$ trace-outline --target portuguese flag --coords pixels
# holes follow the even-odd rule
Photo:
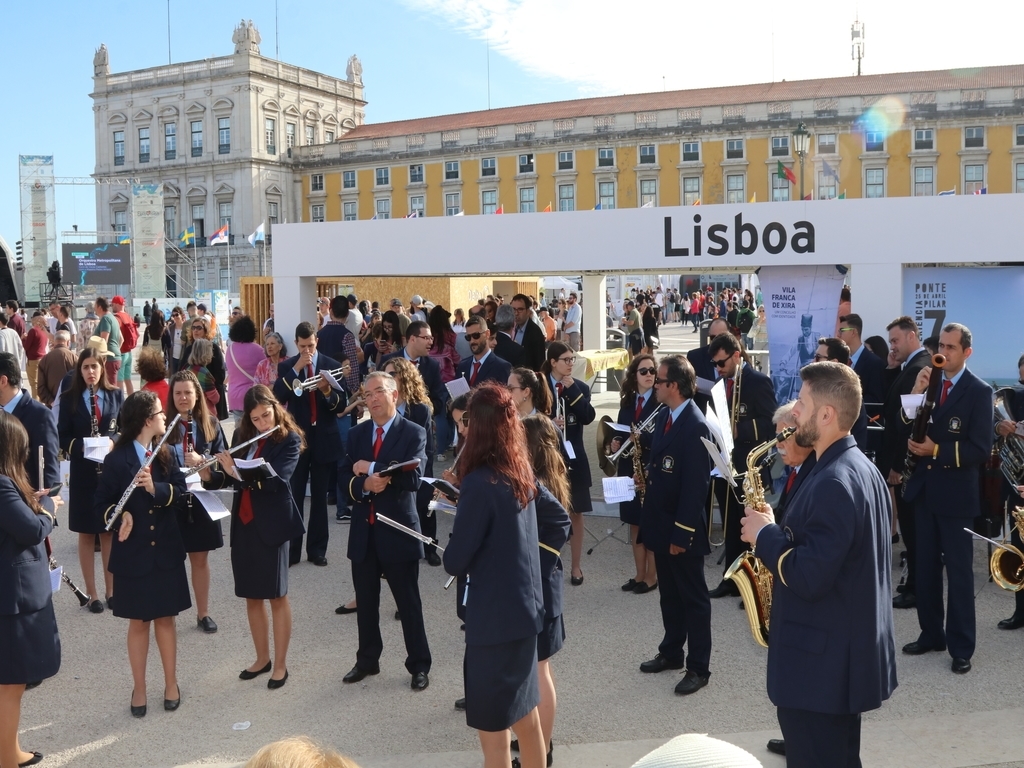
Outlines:
[[[783,178],[788,179],[790,183],[797,184],[797,179],[793,171],[787,167],[779,160],[777,163],[777,175],[779,179]]]

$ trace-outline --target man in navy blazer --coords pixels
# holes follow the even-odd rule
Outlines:
[[[974,517],[980,514],[979,468],[990,458],[993,441],[993,393],[990,386],[967,369],[966,362],[972,351],[971,331],[957,322],[944,326],[939,336],[939,351],[946,359],[939,396],[925,437],[919,442],[908,440],[910,453],[919,458],[903,492],[905,500],[913,504],[917,530],[917,610],[921,632],[918,640],[903,647],[904,654],[916,655],[948,648],[954,673],[968,673],[975,648],[975,612],[972,538],[963,528],[972,526]],[[919,374],[912,393],[924,393],[932,368],[924,368]],[[943,629],[943,565],[948,579],[949,604]]]
[[[670,669],[686,669],[685,675],[675,688],[677,695],[692,694],[708,683],[711,648],[711,604],[704,576],[704,558],[710,551],[705,512],[705,501],[710,481],[711,459],[700,438],[713,439],[704,416],[692,401],[696,383],[693,367],[682,356],[668,356],[661,361],[655,383],[655,395],[664,407],[654,424],[649,462],[645,468],[646,490],[641,515],[640,540],[654,555],[661,595],[661,609],[665,633],[656,657],[641,664],[641,672],[655,673]]]
[[[402,350],[383,357],[378,368],[383,370],[388,360],[398,357],[403,357],[416,366],[423,380],[429,395],[434,414],[445,413],[447,403],[450,398],[448,391],[443,382],[439,365],[429,354],[433,341],[429,325],[421,321],[414,321],[407,326],[406,345]]]
[[[849,314],[839,317],[838,338],[846,343],[850,351],[850,362],[862,383],[863,403],[883,403],[886,395],[886,361],[882,360],[870,350],[865,347],[862,341],[863,321],[858,314]]]
[[[878,708],[897,686],[891,595],[891,501],[885,482],[849,434],[861,407],[860,381],[851,367],[834,362],[816,362],[799,371],[803,382],[794,414],[798,424],[797,443],[813,448],[818,461],[789,500],[784,528],[775,523],[771,507],[746,508],[742,534],[774,577],[768,656],[767,689],[784,736],[788,768],[859,768],[861,713]]]
[[[510,335],[513,341],[522,346],[524,353],[523,365],[539,373],[545,360],[546,346],[546,334],[540,325],[532,319],[533,300],[524,294],[515,294],[509,304],[514,314],[514,324]]]
[[[719,377],[718,369],[712,361],[709,352],[710,342],[718,335],[729,332],[728,322],[723,318],[717,318],[708,325],[708,344],[688,351],[686,357],[698,378],[714,383]],[[693,398],[694,402],[705,415],[710,401],[709,396],[700,392],[695,392]]]
[[[501,305],[496,309],[494,325],[496,341],[494,351],[499,357],[507,361],[513,368],[525,366],[526,362],[525,349],[513,339],[512,334],[515,329],[515,313],[511,306]]]
[[[486,319],[478,315],[469,318],[466,324],[466,337],[469,342],[472,355],[460,361],[455,375],[464,377],[471,387],[489,380],[497,381],[501,385],[506,385],[512,368],[509,363],[490,350],[490,334]]]
[[[34,489],[51,488],[60,482],[58,454],[59,442],[55,414],[42,403],[33,399],[29,391],[21,387],[22,378],[17,359],[10,353],[0,353],[0,408],[19,419],[29,436],[29,455],[24,459],[29,482]],[[39,476],[39,447],[43,447],[44,463],[44,476],[41,483]]]
[[[395,380],[381,371],[369,375],[364,383],[365,401],[371,418],[353,427],[349,434],[347,451],[338,471],[341,487],[347,492],[353,504],[348,550],[356,595],[359,641],[356,664],[343,678],[344,683],[353,683],[380,672],[379,661],[383,648],[379,622],[380,580],[383,574],[393,595],[400,615],[407,652],[406,668],[412,675],[412,690],[423,690],[428,686],[431,657],[424,626],[418,581],[419,561],[425,553],[421,541],[376,520],[378,513],[419,533],[420,527],[416,507],[416,496],[426,459],[426,433],[424,428],[397,414],[398,391]],[[413,459],[420,460],[416,467],[389,477],[381,477],[379,471],[394,463],[402,463]]]
[[[323,371],[339,370],[341,363],[317,352],[317,335],[311,323],[302,322],[297,325],[295,339],[299,354],[280,363],[273,391],[279,402],[286,406],[304,433],[308,449],[300,455],[291,483],[293,497],[301,512],[308,479],[310,487],[309,520],[306,545],[307,559],[316,566],[327,566],[326,553],[329,539],[327,495],[329,491],[331,467],[337,465],[343,454],[337,416],[347,405],[347,394],[344,389],[334,390],[324,376],[318,386],[296,395],[293,391],[294,385]],[[292,540],[289,563],[294,565],[302,559],[302,535]],[[344,387],[343,378],[338,383]]]

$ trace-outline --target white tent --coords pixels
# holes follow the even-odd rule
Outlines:
[[[567,296],[570,291],[580,292],[580,286],[578,281],[570,280],[557,276],[546,276],[542,278],[542,286],[545,292],[546,297],[550,299],[553,296],[557,296],[560,291],[564,290]]]

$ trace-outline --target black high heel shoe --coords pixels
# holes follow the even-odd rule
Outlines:
[[[181,697],[180,689],[180,685],[177,685],[178,698],[172,700],[165,698],[163,704],[165,711],[174,711],[178,709],[180,705]]]
[[[130,703],[130,707],[131,715],[136,718],[141,718],[147,715],[147,703],[140,706],[136,706]],[[132,698],[134,698],[134,692],[133,690]]]

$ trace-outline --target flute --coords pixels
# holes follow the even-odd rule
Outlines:
[[[110,531],[123,512],[125,506],[131,495],[138,486],[138,474],[148,469],[156,458],[160,450],[165,444],[181,417],[178,413],[166,429],[161,439],[152,451],[137,474],[115,506],[111,514],[106,520],[105,530]]]
[[[233,454],[237,451],[269,436],[277,430],[281,428],[281,425],[277,425],[272,428],[238,445],[231,448],[226,453]],[[209,457],[200,464],[190,468],[185,473],[186,478],[204,470],[216,464],[218,460],[216,457]]]
[[[438,554],[443,555],[445,549],[437,543],[433,541],[430,537],[420,533],[379,513],[375,513],[375,520],[406,534],[418,540],[427,545],[433,546],[437,550]],[[447,590],[455,580],[454,575],[445,582],[444,589]]]

